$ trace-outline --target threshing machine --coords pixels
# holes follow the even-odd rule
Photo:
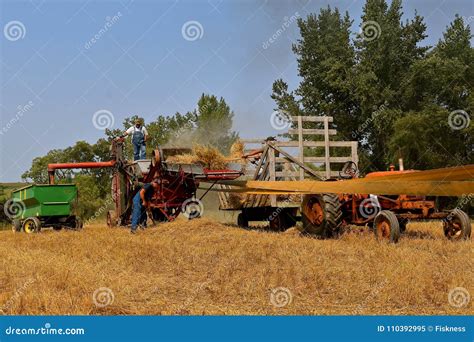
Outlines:
[[[156,179],[160,185],[160,190],[156,192],[150,202],[151,218],[156,222],[173,220],[182,212],[187,213],[188,218],[194,218],[198,216],[200,203],[196,198],[196,192],[200,181],[207,181],[216,182],[220,180],[231,180],[240,176],[241,172],[237,170],[211,170],[197,164],[182,164],[166,162],[166,158],[172,155],[188,152],[190,149],[178,148],[158,148],[153,151],[151,159],[129,161],[124,158],[124,139],[112,140],[111,153],[112,160],[105,162],[88,162],[48,164],[49,183],[54,185],[55,170],[62,169],[77,169],[108,168],[112,169],[112,200],[114,204],[114,209],[107,212],[107,223],[110,227],[119,226],[125,226],[130,223],[133,197],[140,189],[143,184]]]

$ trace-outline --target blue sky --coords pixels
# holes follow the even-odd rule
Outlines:
[[[291,45],[298,37],[298,29],[291,16],[305,16],[329,4],[343,11],[348,10],[354,22],[353,32],[358,31],[364,1],[241,1],[204,0],[200,1],[147,1],[143,0],[99,1],[60,0],[24,1],[1,0],[0,23],[3,33],[0,38],[0,119],[0,182],[19,181],[22,173],[30,167],[33,158],[47,153],[50,149],[67,147],[79,140],[94,142],[103,135],[103,131],[95,127],[92,118],[97,111],[106,110],[114,116],[114,128],[121,128],[123,119],[137,113],[149,121],[160,114],[169,115],[194,109],[201,92],[224,97],[235,113],[234,128],[242,137],[255,138],[280,133],[272,128],[269,118],[275,106],[270,96],[273,81],[280,77],[286,80],[292,89],[298,85],[297,68]],[[404,14],[411,18],[416,8],[424,18],[428,26],[426,44],[435,44],[456,13],[467,18],[474,16],[474,1],[414,0],[404,2]],[[288,28],[264,49],[264,45],[286,21]],[[183,27],[187,22],[191,29],[183,34]]]

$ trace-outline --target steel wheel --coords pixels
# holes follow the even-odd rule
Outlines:
[[[35,217],[30,217],[32,218],[27,218],[23,223],[22,228],[25,233],[29,234],[39,232],[41,229],[41,223],[39,219]]]
[[[469,217],[465,212],[459,209],[453,209],[450,213],[447,219],[443,223],[444,234],[448,239],[453,240],[465,240],[470,238],[471,234],[471,225]]]
[[[397,218],[393,212],[386,210],[384,210],[377,214],[374,220],[374,231],[376,236],[378,240],[387,240],[393,243],[397,243],[400,237],[400,228],[399,223]]]

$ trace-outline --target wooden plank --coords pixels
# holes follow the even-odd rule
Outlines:
[[[359,163],[358,154],[358,142],[356,141],[352,141],[351,154],[352,160],[357,166],[357,168]]]
[[[329,135],[329,122],[327,117],[324,117],[324,131],[325,151],[325,161],[326,175],[326,179],[330,179],[330,154]]]
[[[297,171],[279,171],[281,172],[276,172],[276,177],[283,177],[291,178],[299,176],[299,172]],[[325,177],[326,173],[326,171],[314,171],[321,177]],[[331,177],[337,177],[339,176],[339,172],[337,171],[331,171]]]
[[[297,121],[298,121],[300,117],[302,121],[307,122],[324,122],[325,118],[327,118],[328,122],[333,122],[333,117],[327,116],[291,116],[291,120],[296,122]]]
[[[345,157],[328,157],[330,158],[322,157],[306,157],[304,158],[304,162],[318,163],[326,163],[329,159],[329,163],[344,163],[352,160],[352,156],[349,156]]]
[[[300,173],[301,171],[301,167],[305,171],[309,173],[318,178],[320,178],[320,176],[316,174],[316,172],[307,166],[300,162],[294,157],[290,155],[290,154],[278,147],[273,145],[270,143],[268,143],[268,147],[269,145],[272,149],[273,148],[282,154],[287,158],[291,160],[300,167]]]
[[[260,175],[265,171],[261,170],[265,159],[267,158],[268,149],[269,149],[268,145],[267,144],[264,148],[259,161],[255,170],[253,177],[254,180],[258,180]],[[266,196],[264,195],[247,195],[244,202],[246,207],[254,205],[257,200],[258,202],[258,196]]]
[[[305,135],[323,135],[325,134],[325,130],[323,129],[302,129],[302,134]],[[289,129],[288,132],[290,134],[298,134],[300,133],[298,129]],[[337,130],[333,129],[329,129],[328,134],[331,135],[335,135],[337,134]]]
[[[276,171],[275,168],[276,165],[275,160],[275,150],[271,148],[270,148],[268,152],[269,160],[269,179],[270,181],[274,181],[276,180],[275,171]],[[270,200],[271,206],[276,207],[276,195],[270,195]]]
[[[330,147],[352,147],[354,143],[357,145],[357,141],[330,141],[329,143]],[[299,141],[281,141],[272,143],[276,146],[283,147],[299,147]],[[303,141],[303,146],[306,147],[325,147],[325,142],[323,141]]]
[[[304,153],[303,134],[303,128],[302,117],[298,115],[297,120],[298,142],[299,158],[302,165],[304,162]],[[304,180],[304,173],[303,169],[300,168],[300,172],[299,174],[300,180]],[[291,131],[291,130],[292,129],[288,130]]]

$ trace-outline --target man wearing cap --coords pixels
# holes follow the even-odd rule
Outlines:
[[[143,124],[142,119],[135,119],[135,125],[128,128],[120,138],[127,137],[125,136],[131,135],[132,137],[133,150],[134,156],[134,160],[140,160],[146,158],[146,142],[148,137],[148,133],[146,129]]]
[[[131,233],[135,234],[138,226],[146,227],[147,214],[147,210],[150,206],[150,202],[155,192],[159,191],[160,186],[158,181],[156,179],[150,183],[145,183],[133,198],[133,202],[131,222]]]

